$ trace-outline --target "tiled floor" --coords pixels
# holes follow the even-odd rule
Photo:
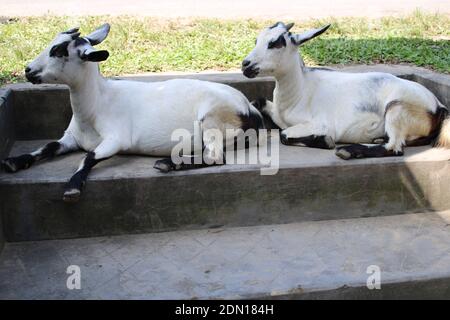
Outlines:
[[[450,277],[450,212],[430,213],[359,219],[301,223],[256,227],[175,232],[95,238],[15,243],[7,243],[0,257],[0,298],[113,299],[123,298],[144,299],[175,299],[260,297],[339,288],[345,286],[366,286],[368,265],[380,266],[382,286],[387,283]],[[78,265],[81,271],[81,290],[68,290],[65,284],[69,275],[65,272],[69,265]]]

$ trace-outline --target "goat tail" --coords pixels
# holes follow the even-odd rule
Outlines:
[[[259,110],[251,103],[249,103],[249,107],[248,122],[247,126],[248,128],[252,128],[256,130],[263,129],[265,128],[264,120],[263,116]]]
[[[439,133],[436,140],[435,139],[434,147],[450,149],[450,119],[449,112],[446,106],[442,104],[438,99],[437,101],[439,106],[437,112],[436,112],[439,123]]]

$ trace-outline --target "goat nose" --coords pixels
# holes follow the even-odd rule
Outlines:
[[[246,66],[250,65],[251,61],[247,60],[244,60],[242,63],[242,67],[248,67]]]
[[[26,67],[25,69],[25,73],[29,73],[31,71],[30,67]]]

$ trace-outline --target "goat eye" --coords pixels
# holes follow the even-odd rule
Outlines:
[[[269,42],[268,47],[268,49],[272,49],[274,48],[278,49],[286,46],[286,41],[283,35],[280,35],[277,40]]]

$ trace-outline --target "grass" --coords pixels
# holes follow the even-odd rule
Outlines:
[[[181,71],[225,70],[238,68],[242,60],[253,47],[256,35],[262,29],[275,21],[196,19],[165,20],[152,18],[140,18],[127,16],[115,17],[61,17],[47,16],[40,17],[0,19],[0,85],[23,80],[23,70],[25,65],[41,52],[57,33],[78,25],[83,33],[89,32],[107,20],[112,26],[110,37],[98,47],[109,50],[111,55],[107,61],[101,64],[102,71],[107,76],[148,72]],[[301,50],[306,63],[312,65],[391,63],[407,63],[430,68],[443,72],[450,73],[450,16],[440,14],[426,14],[418,11],[413,14],[402,17],[389,17],[371,20],[362,18],[334,18],[297,22],[292,32],[300,32],[306,29],[332,23],[332,28],[320,37],[304,45]]]

